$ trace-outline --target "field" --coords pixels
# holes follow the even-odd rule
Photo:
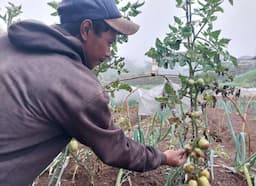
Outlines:
[[[215,155],[213,167],[214,173],[212,177],[212,186],[228,186],[232,185],[237,186],[246,186],[247,184],[244,176],[242,172],[235,172],[233,162],[236,149],[235,149],[227,122],[227,119],[224,110],[220,107],[207,109],[209,132],[211,137],[211,149],[214,149]],[[119,169],[113,168],[103,164],[94,154],[90,154],[88,159],[83,162],[79,162],[80,166],[77,166],[77,162],[71,157],[68,165],[63,174],[61,184],[63,186],[71,186],[69,185],[84,186],[94,185],[97,186],[109,186],[116,185],[117,176],[118,176]],[[129,172],[122,185],[127,186],[162,186],[166,184],[168,173],[168,167],[164,166],[156,170],[144,173]],[[256,135],[254,131],[256,130],[255,121],[255,115],[256,111],[252,106],[248,108],[247,115],[247,122],[249,130],[253,132],[250,133],[251,154],[256,151]],[[233,128],[236,132],[242,131],[242,121],[238,114],[231,109],[232,113],[229,115],[231,119]],[[129,108],[130,120],[132,125],[131,131],[133,131],[136,126],[136,122],[138,119],[137,113],[138,109],[137,105]],[[116,123],[120,123],[120,126],[126,131],[128,127],[119,122],[119,119],[127,116],[127,110],[123,109],[120,109],[114,113],[114,118]],[[36,180],[36,185],[41,186],[47,185],[49,181],[49,176],[47,172]],[[148,125],[151,121],[150,116],[144,116],[140,118],[143,129],[146,131]],[[159,148],[163,150],[170,147],[169,138],[168,138],[159,144]],[[90,151],[85,146],[79,145],[79,150]],[[127,133],[127,135],[132,136],[132,134]]]
[[[242,169],[236,169],[236,157],[238,149],[235,145],[232,131],[237,135],[244,131],[246,135],[245,139],[246,149],[245,159],[249,158],[252,154],[256,152],[256,128],[255,124],[256,118],[256,99],[253,97],[244,97],[236,98],[231,96],[235,105],[231,103],[229,99],[226,100],[226,108],[222,106],[223,98],[220,96],[216,107],[207,107],[206,115],[208,128],[209,138],[211,144],[210,149],[214,151],[214,158],[212,164],[209,168],[213,173],[210,180],[212,186],[244,186],[248,185],[245,175]],[[175,179],[180,177],[177,175],[171,179],[169,174],[173,170],[178,170],[165,166],[160,167],[156,170],[143,173],[134,172],[111,167],[102,163],[87,147],[79,144],[79,149],[75,156],[71,155],[68,156],[68,163],[63,172],[60,180],[61,186],[68,186],[72,185],[81,186],[122,186],[176,186]],[[112,105],[113,117],[115,124],[122,128],[130,138],[134,138],[134,132],[138,127],[138,121],[139,121],[146,140],[146,144],[149,144],[148,134],[149,134],[153,116],[138,116],[139,107],[138,102],[131,95],[131,99],[128,99],[128,105],[123,103],[119,104],[115,103]],[[151,76],[141,75],[141,78],[126,77],[124,82],[132,86],[143,88],[148,90],[157,85],[164,84],[164,78],[160,76],[150,77]],[[253,82],[255,70],[249,71],[246,65],[233,70],[236,76],[234,83],[237,87],[254,87]],[[168,136],[157,144],[158,148],[162,150],[179,147],[177,135],[169,132]],[[35,180],[34,186],[54,185],[53,170],[46,172]],[[254,162],[250,170],[251,182],[255,181]],[[181,83],[177,76],[168,76],[168,79],[177,84]],[[169,126],[163,127],[162,135],[169,130]],[[160,124],[157,120],[155,127],[156,132],[160,128]],[[125,94],[120,97],[124,97],[129,94]],[[246,86],[248,81],[250,85]],[[243,145],[241,144],[240,152]],[[231,124],[232,130],[229,128]],[[202,121],[204,116],[201,116]],[[241,74],[238,73],[246,71]]]

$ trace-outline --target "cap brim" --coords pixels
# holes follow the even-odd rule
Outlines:
[[[104,20],[108,25],[121,34],[126,35],[131,35],[137,32],[139,28],[139,25],[136,24],[131,21],[128,20],[121,17],[122,18],[108,19],[104,19]]]

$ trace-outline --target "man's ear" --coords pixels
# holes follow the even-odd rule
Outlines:
[[[90,19],[86,19],[81,23],[80,27],[80,31],[81,39],[84,41],[86,41],[88,37],[89,32],[92,31],[93,27],[93,24],[91,20]]]

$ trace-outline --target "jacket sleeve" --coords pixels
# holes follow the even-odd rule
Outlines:
[[[166,161],[166,157],[163,153],[152,147],[140,144],[125,136],[124,132],[119,128],[115,127],[112,121],[110,110],[108,106],[108,96],[103,91],[101,87],[85,85],[82,82],[81,85],[77,84],[76,88],[70,85],[59,88],[52,93],[48,94],[47,103],[47,109],[50,116],[55,122],[59,123],[70,136],[76,138],[83,144],[90,147],[99,158],[105,163],[112,166],[132,170],[141,172],[151,170],[158,167]]]

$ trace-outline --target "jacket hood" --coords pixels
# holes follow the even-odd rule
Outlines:
[[[85,58],[82,47],[82,43],[76,38],[65,31],[59,26],[57,25],[52,26],[48,26],[40,22],[32,20],[26,20],[28,21],[23,21],[12,24],[8,29],[8,37],[10,41],[13,45],[21,50],[34,53],[45,54],[50,54],[57,53],[63,55],[65,55],[70,58],[81,62],[85,64]]]

